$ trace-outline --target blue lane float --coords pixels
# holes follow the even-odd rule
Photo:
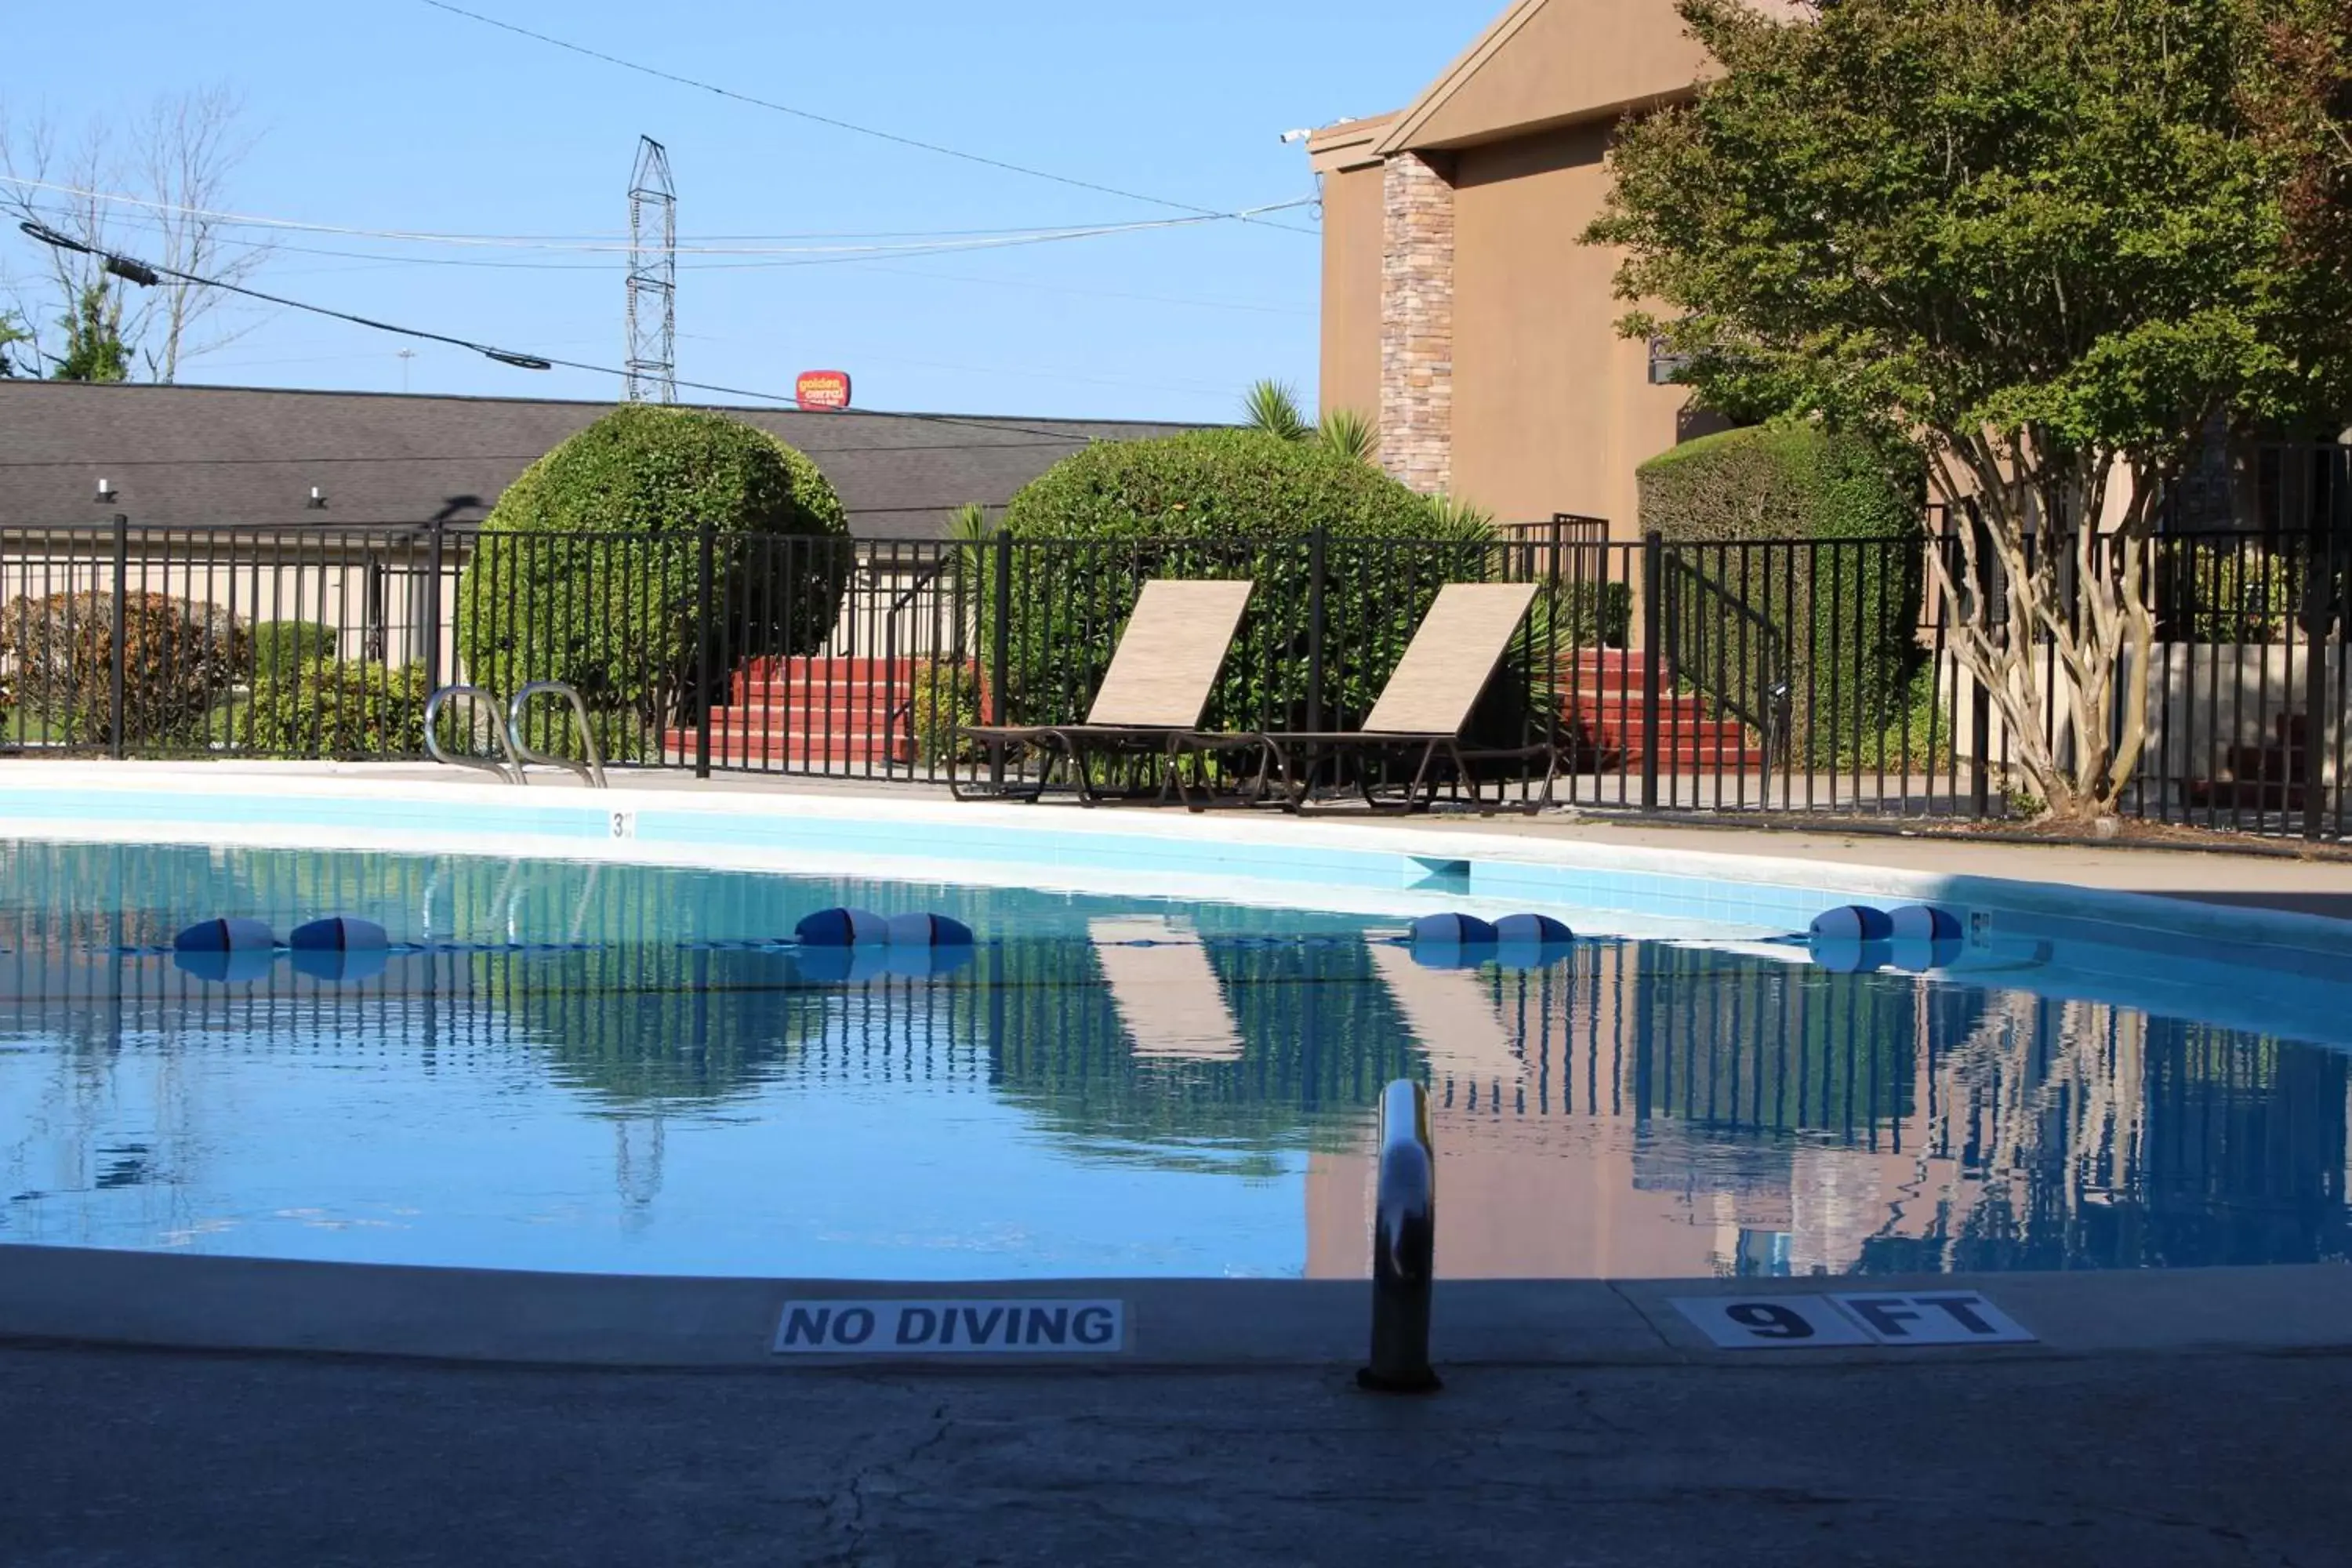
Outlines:
[[[1470,969],[1492,956],[1496,942],[1496,927],[1474,916],[1448,912],[1419,917],[1409,927],[1408,942],[1412,961],[1423,967],[1441,969]]]
[[[1496,928],[1486,921],[1465,914],[1448,912],[1419,917],[1409,927],[1409,939],[1413,946],[1486,946],[1494,944],[1497,939]]]
[[[1931,905],[1912,905],[1895,909],[1887,914],[1890,940],[1907,942],[1959,942],[1965,936],[1960,918],[1952,910]]]
[[[268,925],[261,921],[240,917],[226,917],[204,921],[183,930],[174,937],[173,947],[176,953],[208,953],[259,952],[273,952],[278,944],[274,934]]]
[[[887,942],[894,948],[969,949],[974,945],[974,934],[969,927],[950,917],[928,912],[895,915],[887,921]]]
[[[297,927],[289,935],[289,946],[296,952],[383,952],[391,946],[384,928],[366,920],[346,917],[329,917]]]
[[[890,922],[884,917],[872,911],[851,908],[835,908],[818,911],[802,919],[795,928],[796,938],[803,946],[812,948],[847,948],[864,945],[884,946],[890,939]]]
[[[1870,906],[1846,905],[1827,910],[1816,916],[1810,926],[1809,937],[1813,942],[1883,942],[1894,935],[1893,922],[1885,911]]]
[[[1564,959],[1575,939],[1574,931],[1564,922],[1542,914],[1522,913],[1505,916],[1495,923],[1497,935],[1496,962],[1506,970],[1524,972],[1544,969]]]

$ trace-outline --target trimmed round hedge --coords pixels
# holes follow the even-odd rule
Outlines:
[[[713,529],[714,668],[722,684],[743,658],[814,652],[829,635],[851,560],[845,515],[838,496],[812,460],[757,427],[709,411],[625,405],[562,442],[512,482],[491,512],[458,588],[457,647],[469,680],[506,696],[530,680],[558,679],[574,686],[598,719],[624,715],[649,732],[684,721],[696,707],[700,640],[699,538],[706,522]],[[570,746],[571,719],[552,702],[534,710],[532,744],[544,749]]]
[[[1318,443],[1288,441],[1253,430],[1210,430],[1146,440],[1098,444],[1063,461],[1017,493],[1003,516],[1003,533],[1012,540],[1005,705],[1012,722],[1067,722],[1086,714],[1143,583],[1153,578],[1250,578],[1256,586],[1205,717],[1212,729],[1349,728],[1361,721],[1442,584],[1498,575],[1506,553],[1485,520],[1446,511],[1371,466]],[[1310,602],[1314,538],[1325,539],[1325,628],[1319,707],[1310,703]],[[992,657],[996,603],[993,551],[970,551],[971,597],[979,606],[982,668]]]

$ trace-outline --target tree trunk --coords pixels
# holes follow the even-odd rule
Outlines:
[[[2116,530],[2101,531],[2112,461],[2106,452],[2053,452],[2030,432],[2015,437],[1947,433],[1945,460],[1931,466],[1932,481],[1958,535],[1931,542],[1929,576],[1944,614],[1948,644],[1957,660],[1986,691],[2005,736],[2014,781],[2041,802],[2041,817],[2084,825],[2113,814],[2146,748],[2154,626],[2146,536],[2156,473],[2137,465],[2130,472],[2130,499]],[[1990,754],[1990,735],[1975,740]]]

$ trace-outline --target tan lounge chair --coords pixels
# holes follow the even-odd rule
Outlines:
[[[1178,769],[1179,742],[1197,731],[1254,587],[1249,581],[1185,581],[1157,579],[1145,583],[1084,723],[1068,725],[979,725],[960,727],[956,733],[986,748],[996,774],[1008,750],[1026,747],[1041,752],[1045,759],[1037,780],[1014,791],[999,788],[968,791],[959,781],[950,780],[957,798],[993,798],[1015,793],[1033,800],[1043,795],[1057,765],[1066,765],[1068,777],[1088,805],[1099,798],[1085,764],[1089,757],[1108,753],[1160,753],[1167,762],[1161,798],[1171,785],[1189,806],[1195,803]],[[1256,737],[1213,738],[1203,749],[1238,746],[1264,751]],[[1259,773],[1263,783],[1272,764],[1268,752]]]
[[[1462,732],[1539,590],[1534,584],[1453,584],[1443,586],[1360,730],[1353,732],[1282,732],[1256,736],[1280,773],[1286,807],[1300,810],[1323,764],[1397,755],[1416,759],[1415,771],[1402,809],[1425,809],[1435,801],[1437,763],[1450,761],[1459,780],[1473,783],[1471,764],[1478,761],[1547,759],[1542,795],[1527,808],[1531,812],[1550,804],[1558,766],[1558,747],[1550,742],[1518,748],[1471,750],[1463,746]],[[1374,798],[1368,781],[1362,786],[1368,802]]]

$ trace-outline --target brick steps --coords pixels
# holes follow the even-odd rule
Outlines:
[[[815,656],[747,659],[730,675],[725,705],[714,707],[710,716],[710,756],[715,765],[826,768],[845,765],[911,763],[917,755],[909,708],[924,692],[919,659]],[[692,757],[698,742],[697,731],[691,725],[666,732],[663,745],[673,756]]]
[[[1622,649],[1581,649],[1560,661],[1561,719],[1580,729],[1585,739],[1578,766],[1597,773],[1642,768],[1651,705],[1647,696],[1648,667],[1644,654]],[[1716,717],[1712,702],[1692,692],[1662,692],[1657,706],[1658,767],[1671,771],[1733,773],[1761,770],[1769,761],[1754,736],[1738,721]],[[1671,667],[1661,669],[1662,684],[1672,684]]]

